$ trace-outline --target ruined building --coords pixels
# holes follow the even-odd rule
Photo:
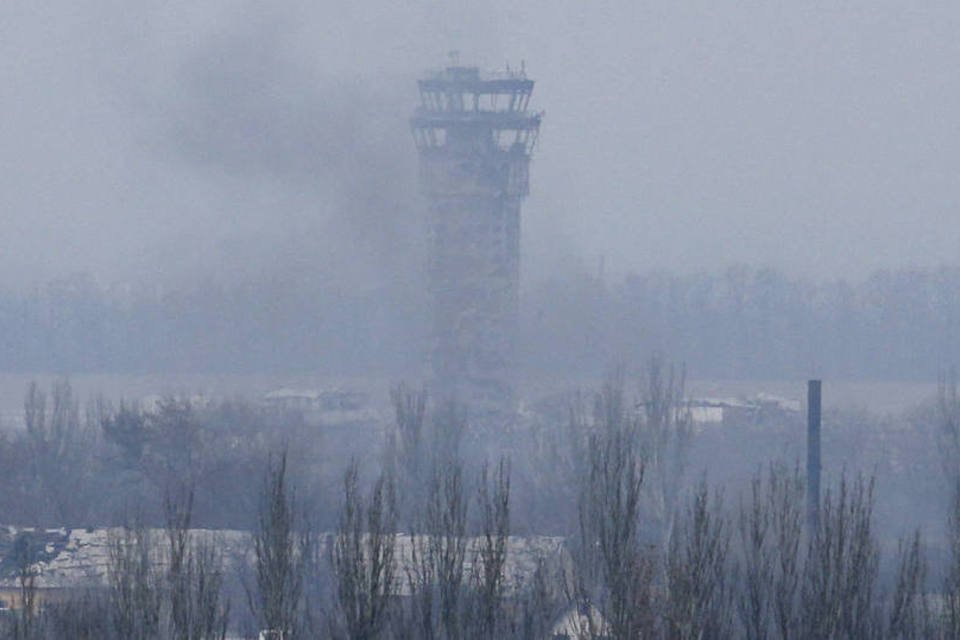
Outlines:
[[[487,76],[472,67],[452,66],[418,81],[421,103],[410,123],[420,155],[421,189],[428,203],[429,253],[428,279],[433,308],[430,360],[433,395],[464,402],[473,416],[508,413],[514,403],[513,369],[518,305],[520,213],[521,200],[527,195],[530,155],[538,134],[541,115],[527,110],[534,84],[523,71]]]

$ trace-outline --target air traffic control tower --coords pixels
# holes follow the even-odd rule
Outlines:
[[[518,308],[520,228],[520,204],[529,191],[528,174],[531,152],[537,139],[542,114],[527,110],[534,84],[522,70],[487,77],[474,67],[452,66],[418,81],[421,102],[410,123],[419,152],[421,190],[428,204],[428,285],[433,307],[430,358],[433,397],[463,402],[472,416],[504,415],[514,407],[514,357]]]

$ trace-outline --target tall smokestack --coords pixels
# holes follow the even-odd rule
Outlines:
[[[821,380],[809,380],[807,394],[807,416],[808,420],[807,431],[807,519],[811,535],[819,528],[819,521],[821,460]]]

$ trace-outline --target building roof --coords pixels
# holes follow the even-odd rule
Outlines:
[[[17,567],[13,557],[18,540],[27,537],[34,546],[37,561],[31,565],[38,589],[69,588],[94,588],[108,586],[111,547],[123,538],[123,530],[119,528],[71,529],[37,529],[0,526],[0,589],[17,587]],[[542,536],[524,537],[510,536],[507,543],[507,556],[504,574],[504,587],[507,593],[522,590],[532,579],[541,561],[553,566],[566,560],[563,538]],[[193,529],[192,533],[195,540],[215,542],[220,550],[225,571],[239,571],[242,565],[252,565],[254,560],[250,533],[245,531]],[[429,537],[398,533],[395,550],[397,595],[409,595],[414,566],[413,560],[416,549],[426,548]],[[477,536],[466,539],[464,571],[467,577],[473,575],[482,539]],[[156,551],[155,563],[163,567],[166,544],[165,531],[161,529],[147,529],[148,534]],[[336,534],[326,533],[319,536],[321,558],[328,555]]]

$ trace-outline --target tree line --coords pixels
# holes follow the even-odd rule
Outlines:
[[[250,534],[249,560],[228,576],[216,538],[198,535],[196,528],[206,516],[200,496],[216,473],[205,474],[204,428],[188,407],[171,401],[154,413],[96,402],[89,421],[100,426],[103,449],[119,457],[114,462],[140,469],[143,495],[156,494],[158,512],[127,513],[111,539],[106,587],[45,604],[38,596],[34,561],[41,550],[26,536],[13,546],[12,576],[20,586],[24,606],[0,619],[4,635],[11,638],[225,638],[228,631],[277,638],[544,638],[556,631],[578,638],[955,638],[960,632],[960,493],[955,492],[947,522],[949,552],[942,571],[932,571],[920,530],[902,538],[895,550],[883,548],[876,528],[876,480],[860,474],[842,474],[825,493],[817,527],[805,523],[804,479],[797,465],[774,463],[757,472],[747,491],[732,496],[690,475],[689,450],[696,436],[685,400],[683,370],[653,361],[636,396],[626,392],[623,375],[612,375],[597,392],[576,397],[566,405],[566,421],[553,427],[556,438],[527,453],[532,462],[476,450],[469,438],[474,426],[461,406],[429,402],[426,392],[399,386],[393,393],[394,418],[372,460],[339,464],[325,504],[305,486],[297,440],[263,441],[257,470],[235,480],[237,493],[251,492],[244,505]],[[47,396],[33,385],[26,394],[23,463],[35,490],[48,494],[49,523],[69,521],[70,499],[56,493],[84,464],[71,459],[83,438],[74,431],[79,414],[67,383],[59,382]],[[565,540],[563,562],[534,558],[536,568],[519,583],[508,571],[512,535],[532,533],[523,505],[537,499],[548,501]],[[936,407],[946,481],[960,487],[960,402],[956,383],[945,378]]]
[[[521,308],[519,366],[530,374],[562,370],[600,377],[604,364],[618,359],[637,363],[649,352],[667,353],[691,366],[704,378],[783,379],[804,378],[811,369],[830,379],[930,380],[931,372],[960,360],[960,339],[955,329],[960,318],[960,268],[881,270],[859,281],[794,279],[774,269],[735,267],[719,272],[689,274],[650,272],[613,279],[580,272],[527,284]],[[25,291],[0,290],[0,371],[142,372],[267,372],[315,371],[319,362],[327,373],[348,374],[376,370],[399,376],[420,366],[427,323],[424,288],[414,279],[371,290],[306,281],[266,280],[229,286],[208,281],[168,288],[103,287],[79,276]]]

